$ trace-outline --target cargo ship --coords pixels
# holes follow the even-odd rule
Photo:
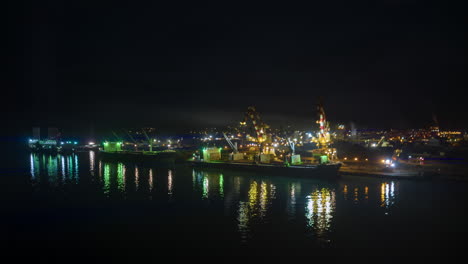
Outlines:
[[[336,149],[330,147],[331,142],[328,123],[325,119],[325,113],[321,103],[318,106],[318,113],[320,128],[316,142],[318,148],[312,151],[313,156],[312,159],[305,159],[295,152],[295,147],[297,140],[289,137],[284,137],[274,136],[269,130],[269,126],[262,122],[254,107],[248,107],[243,124],[250,120],[256,133],[256,138],[254,138],[254,151],[242,153],[237,147],[224,132],[223,135],[232,151],[227,158],[222,156],[222,148],[208,147],[194,153],[194,157],[189,160],[194,167],[205,167],[223,169],[243,170],[288,176],[303,176],[313,178],[319,178],[334,179],[339,177],[339,170],[342,165],[342,162],[334,162],[337,160]],[[280,150],[280,146],[287,146],[288,151]],[[271,138],[276,137],[274,141]]]
[[[284,163],[270,160],[272,156],[271,154],[263,154],[259,155],[253,160],[245,159],[243,153],[231,154],[229,160],[221,159],[221,150],[218,148],[205,148],[203,151],[203,157],[196,156],[188,160],[192,166],[198,168],[206,168],[221,169],[238,170],[282,176],[302,177],[311,178],[334,179],[339,178],[340,174],[338,172],[343,163],[337,162],[331,162],[322,157],[322,162],[314,163],[303,163],[297,160],[300,155],[293,155],[287,158],[293,161],[292,163],[287,161]]]
[[[174,165],[176,156],[176,151],[172,150],[152,151],[138,151],[122,150],[122,142],[103,142],[103,149],[99,152],[99,156],[102,160],[111,161],[129,161],[133,162],[146,163],[150,165],[159,165],[170,166]]]

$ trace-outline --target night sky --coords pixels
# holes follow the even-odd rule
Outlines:
[[[8,117],[17,119],[28,131],[35,125],[86,130],[91,127],[104,130],[116,127],[149,126],[159,128],[163,131],[183,132],[192,128],[222,126],[238,123],[249,105],[255,105],[265,121],[273,126],[286,125],[315,129],[317,99],[322,96],[330,122],[348,124],[352,121],[359,127],[384,128],[418,128],[431,124],[433,112],[443,127],[463,128],[468,125],[464,104],[466,99],[460,93],[464,85],[464,41],[463,7],[456,2],[443,0],[433,4],[426,1],[386,1],[355,2],[315,1],[306,6],[267,3],[257,5],[226,2],[221,5],[192,5],[176,2],[171,6],[156,1],[140,4],[135,2],[71,1],[52,2],[35,1],[29,5],[16,6],[12,17],[14,46],[13,58],[19,85],[17,101],[9,100]]]

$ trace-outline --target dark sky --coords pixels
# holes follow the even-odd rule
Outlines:
[[[355,1],[314,1],[306,6],[267,3],[256,5],[222,1],[224,5],[192,5],[176,2],[171,6],[152,0],[146,4],[96,1],[35,1],[16,8],[14,17],[15,63],[22,94],[10,109],[10,117],[14,117],[28,128],[35,125],[81,128],[93,126],[103,128],[146,125],[169,131],[180,131],[195,127],[228,125],[240,121],[248,105],[255,105],[265,120],[275,126],[287,124],[313,128],[316,116],[315,107],[319,96],[323,97],[329,121],[348,123],[352,121],[363,127],[420,127],[430,123],[434,112],[444,127],[466,127],[465,98],[460,92],[464,86],[464,45],[463,6],[454,1],[439,1],[433,4],[426,1],[372,1],[368,3]]]

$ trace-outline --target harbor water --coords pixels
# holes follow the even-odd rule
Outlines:
[[[3,193],[9,200],[3,211],[2,224],[8,230],[3,238],[11,249],[20,249],[44,255],[78,254],[83,255],[211,255],[290,255],[294,256],[309,255],[418,255],[463,254],[463,242],[468,230],[465,213],[467,184],[463,182],[420,180],[375,179],[366,177],[346,176],[331,181],[259,174],[227,170],[197,169],[181,164],[171,168],[144,166],[127,162],[103,162],[97,153],[90,151],[67,155],[51,155],[26,152],[19,154],[13,163],[1,172],[15,178],[7,185],[2,185]]]

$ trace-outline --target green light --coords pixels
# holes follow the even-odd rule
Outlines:
[[[225,196],[224,195],[224,181],[222,173],[219,178],[219,189],[221,197]]]

